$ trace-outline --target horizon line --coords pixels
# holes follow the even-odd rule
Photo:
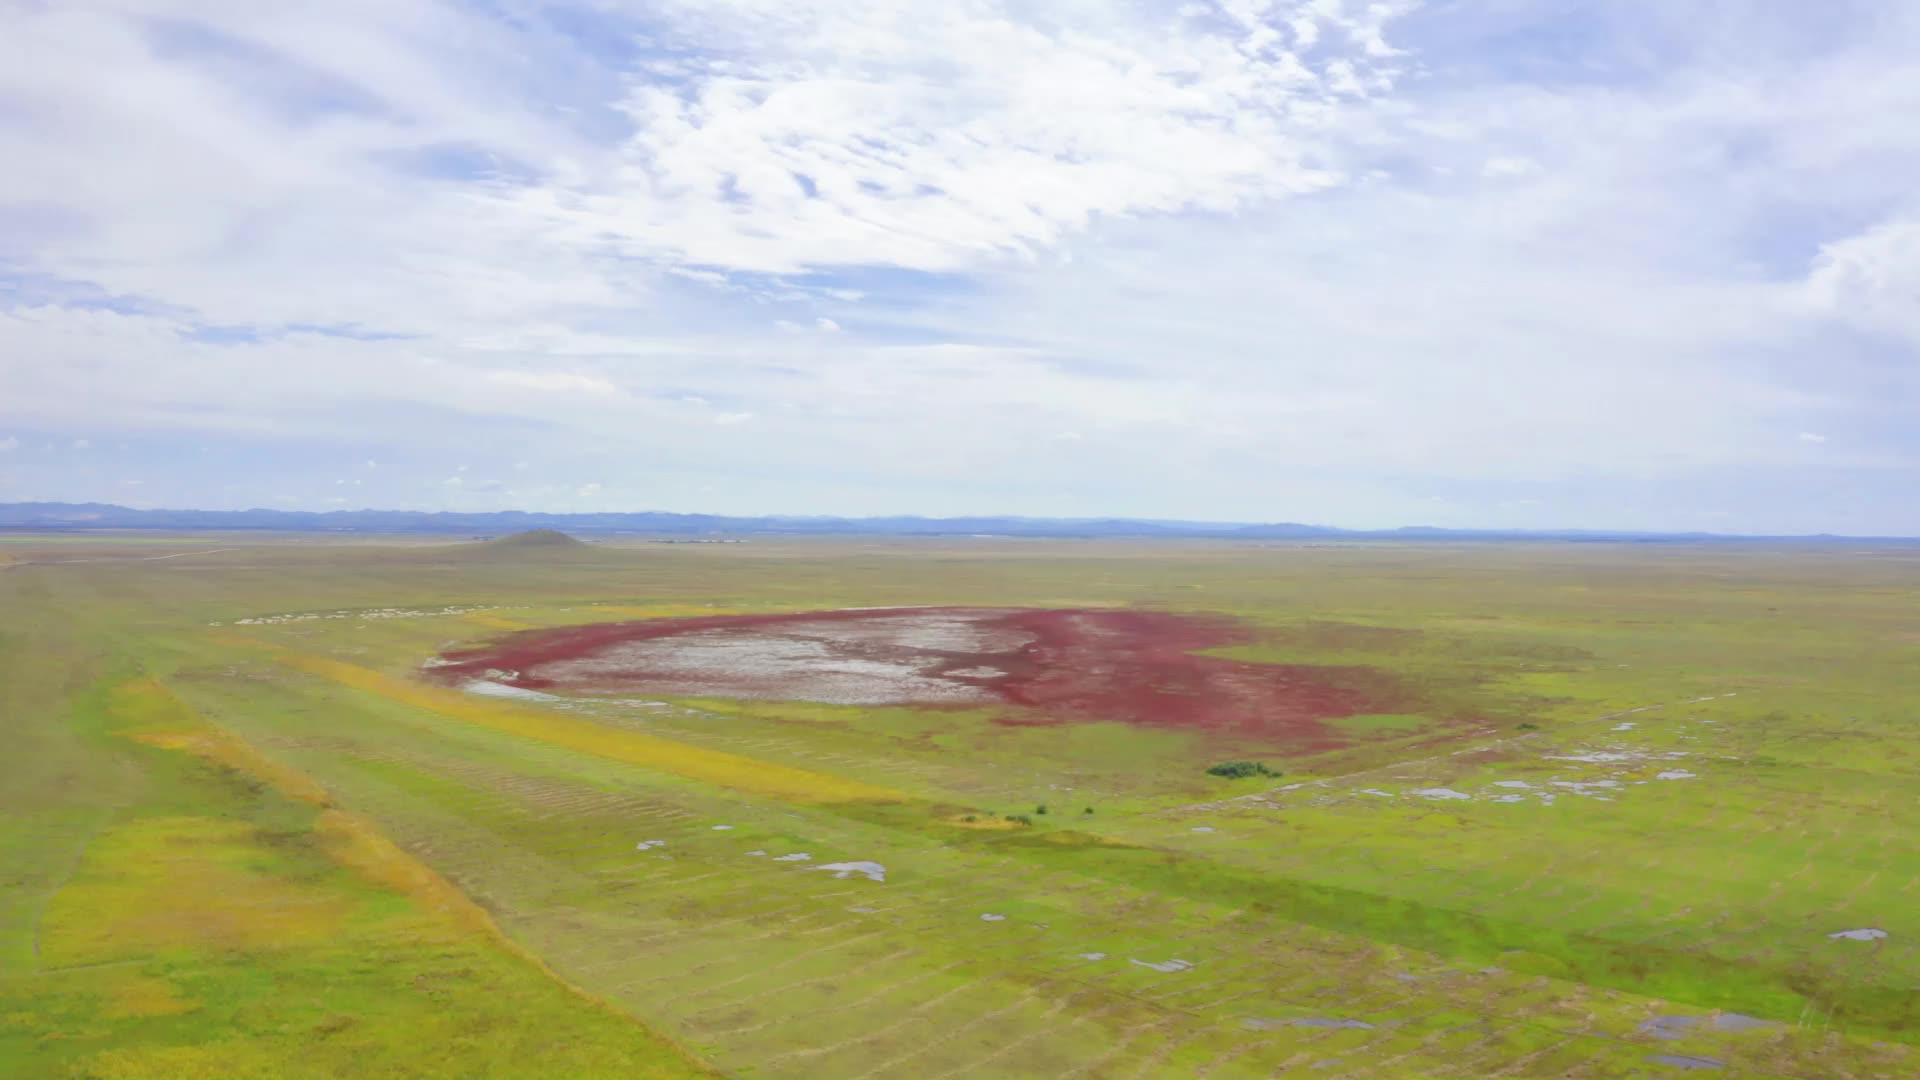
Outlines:
[[[560,519],[596,517],[645,516],[679,518],[707,518],[736,522],[777,521],[841,522],[855,524],[900,520],[938,524],[969,521],[997,521],[1010,523],[1139,525],[1184,532],[1192,539],[1227,538],[1243,530],[1294,528],[1328,536],[1368,537],[1426,533],[1462,536],[1498,536],[1758,540],[1831,540],[1920,542],[1920,537],[1895,535],[1863,535],[1828,533],[1756,533],[1618,528],[1538,528],[1408,525],[1362,528],[1295,521],[1228,521],[1112,515],[1067,517],[990,513],[935,515],[905,513],[860,515],[772,513],[738,514],[650,509],[642,510],[555,511],[514,509],[494,510],[439,510],[362,507],[323,510],[252,507],[237,509],[204,509],[188,507],[136,507],[118,503],[46,501],[0,502],[0,511],[31,507],[86,509],[95,508],[132,514],[250,515],[257,514],[320,517],[347,515],[400,515],[477,518],[507,515]],[[19,529],[138,528],[131,525],[95,525],[83,520],[38,522],[0,520],[0,530]],[[615,531],[620,526],[587,526],[587,531]],[[209,526],[173,525],[177,528],[205,528]]]

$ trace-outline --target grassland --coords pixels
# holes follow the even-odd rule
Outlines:
[[[1920,749],[1920,548],[1546,545],[1320,547],[884,541],[522,549],[244,537],[11,542],[0,574],[0,717],[9,745],[0,791],[0,1075],[30,1077],[424,1076],[1087,1077],[1639,1077],[1716,1064],[1719,1076],[1904,1078],[1920,1072],[1920,805],[1911,798]],[[444,649],[520,629],[631,619],[868,605],[1146,606],[1236,616],[1257,630],[1231,659],[1383,671],[1406,691],[1393,711],[1342,720],[1343,749],[1297,758],[1240,738],[1120,724],[1006,725],[994,708],[931,710],[712,699],[543,703],[479,698],[421,682],[419,665]],[[1215,779],[1204,769],[1231,759],[1264,760],[1281,778]],[[884,864],[885,881],[812,868],[855,861]],[[1870,927],[1888,936],[1860,942],[1828,935]]]

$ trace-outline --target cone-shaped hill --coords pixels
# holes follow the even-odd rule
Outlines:
[[[590,545],[558,530],[541,528],[514,533],[482,542],[484,547],[491,550],[524,550],[535,549],[584,550]]]
[[[583,555],[597,550],[591,545],[557,530],[543,528],[524,531],[441,550],[460,558],[489,561],[508,560],[538,560]]]

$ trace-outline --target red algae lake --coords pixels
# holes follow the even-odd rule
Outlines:
[[[1263,737],[1302,749],[1326,749],[1344,743],[1341,732],[1321,721],[1390,711],[1400,696],[1389,678],[1364,667],[1258,664],[1196,654],[1200,650],[1244,643],[1248,632],[1227,618],[1137,610],[926,607],[680,618],[574,626],[512,634],[488,645],[447,653],[430,671],[434,678],[458,685],[481,681],[532,691],[588,695],[655,695],[800,700],[849,705],[1013,706],[1002,723],[1029,725],[1105,721]]]

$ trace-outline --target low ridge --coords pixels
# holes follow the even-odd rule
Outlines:
[[[483,546],[489,550],[554,549],[583,549],[589,546],[585,542],[555,529],[541,528],[518,532],[484,541]]]

